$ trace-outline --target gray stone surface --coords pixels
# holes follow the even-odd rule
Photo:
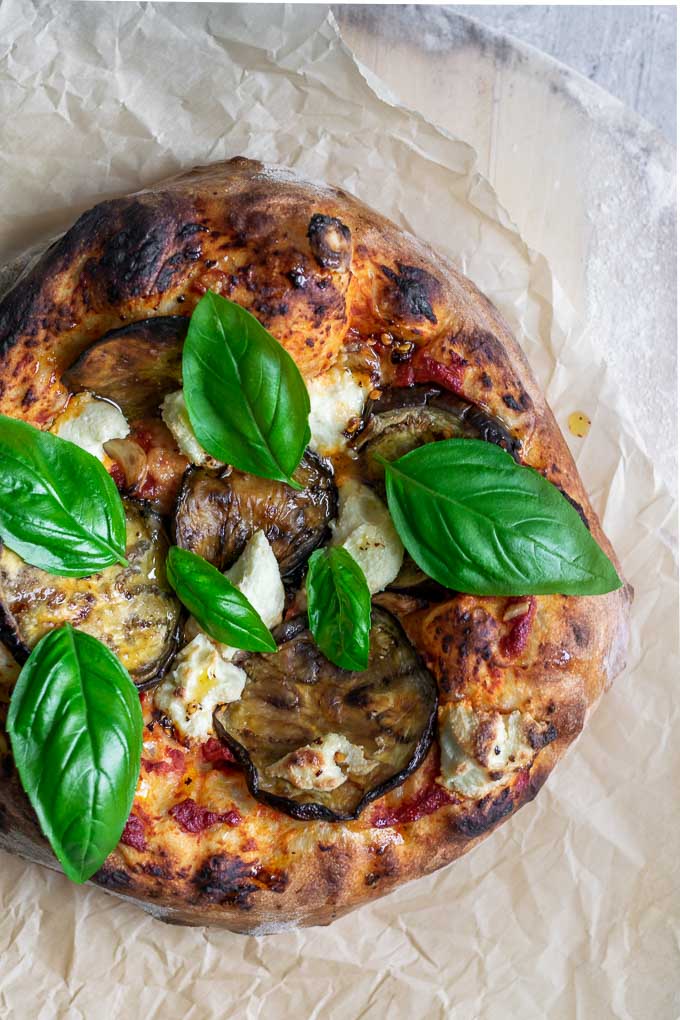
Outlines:
[[[657,128],[675,145],[676,137],[676,9],[670,6],[650,5],[643,6],[603,5],[571,6],[539,5],[452,5],[448,6],[416,5],[394,5],[378,6],[367,4],[335,8],[339,19],[389,39],[413,43],[422,49],[440,55],[459,45],[460,25],[455,15],[461,14],[475,19],[495,31],[510,35],[541,50],[582,74],[618,98]]]
[[[658,128],[674,144],[676,139],[676,7],[653,5],[636,6],[608,5],[568,6],[543,5],[501,6],[455,5],[455,11],[477,19],[495,30],[510,34],[540,49],[578,71],[614,95]]]

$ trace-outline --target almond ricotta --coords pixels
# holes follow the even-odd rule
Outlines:
[[[329,792],[343,784],[352,774],[365,775],[376,767],[378,763],[367,761],[362,747],[352,744],[344,735],[331,733],[288,754],[270,766],[267,771],[273,776],[284,779],[297,788],[303,790]]]
[[[360,417],[368,394],[371,388],[371,383],[358,381],[350,370],[336,367],[319,376],[306,381],[311,407],[309,421],[311,433],[310,447],[323,456],[329,456],[346,448],[347,440],[344,433],[352,419]]]
[[[343,546],[358,563],[366,577],[370,592],[374,594],[381,591],[395,579],[402,565],[404,549],[385,505],[371,488],[352,479],[339,487],[339,513],[337,521],[333,523],[331,544]]]
[[[71,398],[64,412],[58,416],[50,430],[61,438],[70,441],[102,461],[105,457],[104,444],[110,440],[126,437],[130,431],[129,424],[118,407],[108,401],[97,398],[88,393],[81,393]]]

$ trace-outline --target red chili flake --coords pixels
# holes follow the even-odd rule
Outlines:
[[[236,763],[236,759],[228,747],[216,738],[210,737],[201,747],[201,752],[205,761],[212,763],[227,763],[232,764]]]
[[[416,797],[397,807],[391,812],[384,814],[379,811],[372,817],[372,825],[377,828],[387,827],[415,822],[420,818],[434,813],[440,808],[457,800],[456,796],[448,791],[438,784],[434,783],[418,793]]]
[[[181,750],[174,748],[167,748],[166,753],[171,758],[170,762],[164,759],[160,760],[142,759],[142,766],[147,773],[152,773],[167,774],[173,772],[183,772],[185,765],[185,755]]]
[[[500,643],[500,651],[503,656],[511,658],[519,656],[524,650],[527,644],[532,624],[536,614],[537,606],[536,598],[531,595],[528,599],[529,604],[526,613],[513,619],[510,631],[502,639]],[[527,600],[523,598],[514,602]]]
[[[190,833],[199,833],[215,824],[222,823],[233,827],[239,825],[242,819],[240,813],[235,809],[221,813],[212,811],[199,805],[192,798],[187,798],[171,808],[169,813],[183,830]]]
[[[121,836],[120,842],[139,851],[143,851],[147,849],[147,845],[145,835],[145,825],[141,818],[137,817],[135,814],[131,814],[126,823]]]
[[[153,445],[153,436],[151,430],[143,424],[144,420],[142,419],[133,424],[130,436],[142,449],[147,454]]]
[[[521,795],[529,784],[530,774],[528,769],[524,769],[518,773],[518,774],[514,784],[514,791],[515,795]]]
[[[415,381],[413,364],[409,363],[400,363],[396,368],[394,379],[395,385],[401,387],[409,387],[413,385]]]
[[[452,351],[449,356],[449,364],[443,364],[426,355],[417,355],[413,363],[414,381],[420,383],[431,383],[439,385],[445,389],[457,394],[461,394],[465,366],[466,362]]]
[[[172,763],[172,771],[183,772],[185,767],[185,753],[177,748],[167,748],[166,752]]]
[[[109,473],[118,489],[123,490],[126,484],[125,475],[117,462],[113,461],[109,468]]]

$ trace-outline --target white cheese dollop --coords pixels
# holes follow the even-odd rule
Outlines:
[[[377,762],[368,762],[361,747],[353,744],[342,734],[330,733],[308,745],[291,752],[266,769],[272,776],[284,779],[300,790],[332,791],[344,783],[351,774],[364,775],[377,767]]]
[[[161,416],[174,438],[180,451],[195,465],[200,466],[208,462],[211,458],[199,443],[192,428],[182,389],[166,395],[161,406]]]
[[[404,548],[393,524],[387,508],[371,488],[352,479],[339,487],[339,513],[337,521],[333,523],[331,545],[342,545],[358,563],[366,577],[371,594],[381,591],[397,577],[403,561]]]
[[[195,620],[191,617],[184,632],[195,635],[178,655],[171,671],[154,692],[154,704],[171,720],[181,737],[203,741],[214,735],[212,717],[215,706],[240,699],[247,675],[230,661],[238,650],[213,640],[200,630]],[[269,628],[281,622],[284,607],[285,595],[277,560],[262,530],[252,536],[242,554],[226,575],[251,603]]]
[[[122,412],[113,404],[105,400],[96,398],[86,392],[72,397],[65,411],[57,418],[49,431],[77,445],[103,462],[105,455],[104,444],[110,440],[126,437],[130,431],[130,427]]]
[[[233,566],[225,572],[225,576],[240,590],[260,616],[267,627],[271,628],[281,622],[284,608],[285,594],[278,563],[272,548],[263,531],[259,530],[249,540],[242,554]]]
[[[354,376],[350,370],[336,367],[319,376],[305,381],[311,405],[309,421],[311,435],[310,446],[323,456],[328,456],[345,448],[347,440],[343,434],[350,420],[361,416],[367,395],[372,385],[368,382],[360,383]]]
[[[470,704],[447,705],[440,714],[439,731],[441,754],[441,772],[439,783],[467,797],[480,798],[509,781],[513,773],[531,763],[537,752],[529,738],[530,732],[539,738],[535,744],[541,745],[540,735],[548,729],[547,725],[538,723],[529,715],[516,710],[506,715],[498,713],[477,713]]]
[[[222,657],[219,646],[203,633],[199,633],[176,657],[172,671],[154,691],[155,706],[170,719],[181,737],[204,741],[214,734],[212,723],[213,710],[219,705],[240,699],[247,677],[244,671]]]

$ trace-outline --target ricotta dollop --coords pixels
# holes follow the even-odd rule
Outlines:
[[[209,454],[203,449],[195,435],[189,417],[184,396],[182,389],[169,394],[164,398],[161,408],[161,416],[174,438],[180,451],[196,466],[202,466],[211,460]]]
[[[395,579],[403,562],[404,548],[393,524],[388,509],[371,488],[353,479],[339,487],[339,512],[337,521],[333,523],[331,544],[343,546],[360,566],[366,578],[371,595],[381,591]]]
[[[103,461],[105,457],[104,444],[110,440],[126,437],[130,431],[128,422],[118,407],[108,401],[97,398],[88,393],[83,393],[72,397],[65,411],[57,417],[50,431],[61,438],[71,442]]]
[[[362,747],[351,743],[344,735],[331,733],[288,754],[270,766],[267,771],[273,776],[284,779],[300,790],[332,791],[344,783],[351,774],[364,775],[376,768],[378,763],[367,761]]]
[[[323,456],[328,456],[342,451],[347,446],[347,439],[344,433],[352,419],[360,417],[368,394],[371,388],[370,383],[358,381],[349,369],[335,367],[321,375],[305,381],[311,404],[309,420],[311,434],[310,447]]]
[[[216,642],[202,631],[192,617],[186,626],[186,633],[195,635],[176,657],[172,670],[154,691],[155,706],[169,718],[182,738],[203,741],[214,735],[212,718],[215,707],[240,699],[247,678],[246,673],[231,662],[238,649]],[[258,530],[249,541],[242,554],[226,575],[248,599],[269,628],[281,622],[285,595],[276,558],[264,533]]]

